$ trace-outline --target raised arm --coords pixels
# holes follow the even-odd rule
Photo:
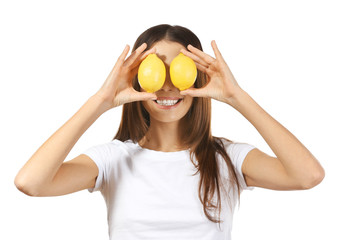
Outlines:
[[[98,173],[98,169],[95,163],[88,157],[82,154],[68,162],[63,162],[78,140],[91,125],[105,112],[110,109],[129,102],[152,99],[157,98],[154,93],[138,92],[133,89],[131,82],[133,78],[137,73],[139,64],[148,54],[154,52],[156,49],[151,49],[142,53],[147,48],[146,44],[142,44],[125,60],[129,50],[129,46],[127,45],[101,88],[92,96],[87,101],[73,116],[48,139],[42,145],[25,164],[18,173],[15,179],[15,184],[18,189],[28,195],[33,196],[50,196],[61,195],[93,187]]]
[[[311,153],[294,135],[271,116],[262,108],[244,91],[240,91],[235,96],[232,106],[237,110],[254,126],[264,139],[277,157],[272,157],[257,149],[253,149],[246,157],[242,167],[242,171],[245,176],[247,185],[260,187],[277,190],[299,190],[312,188],[321,182],[324,177],[324,170],[318,161]]]
[[[246,157],[242,167],[242,171],[245,177],[247,185],[279,190],[291,190],[306,189],[314,187],[322,181],[324,177],[324,170],[317,160],[303,144],[290,132],[261,108],[246,92],[241,89],[217,47],[215,41],[212,41],[212,46],[216,59],[198,49],[192,46],[188,46],[189,51],[181,50],[184,54],[192,58],[195,62],[199,70],[207,74],[209,82],[205,87],[198,89],[192,88],[179,93],[185,95],[187,94],[193,97],[210,97],[230,105],[243,115],[258,131],[275,154],[276,157],[269,156],[256,148],[250,151]]]
[[[102,100],[95,95],[94,95],[61,127],[48,139],[43,144],[26,163],[16,176],[15,183],[18,189],[28,195],[33,196],[47,195],[48,190],[52,196],[54,193],[54,189],[50,187],[53,186],[59,189],[58,193],[63,193],[65,188],[72,188],[73,184],[84,187],[88,187],[93,184],[98,172],[96,165],[88,159],[82,159],[73,170],[75,174],[69,173],[68,176],[64,174],[64,179],[68,178],[69,185],[65,184],[64,188],[60,190],[61,186],[57,186],[58,184],[53,181],[58,172],[59,171],[64,160],[78,140],[83,134],[96,120],[105,110],[105,107]],[[83,174],[77,172],[81,165],[83,166],[82,171]],[[79,177],[74,178],[75,175]],[[63,180],[59,178],[60,182]]]

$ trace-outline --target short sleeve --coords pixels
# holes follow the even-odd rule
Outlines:
[[[91,158],[95,163],[97,166],[99,171],[94,188],[90,188],[87,190],[91,193],[95,191],[99,191],[103,190],[104,185],[109,182],[109,176],[111,164],[110,162],[112,159],[111,148],[110,143],[103,143],[105,144],[101,144],[93,146],[85,150],[82,154],[84,154]]]
[[[247,186],[244,176],[242,172],[242,165],[247,155],[251,150],[255,148],[255,146],[246,143],[242,143],[230,142],[229,144],[228,142],[226,149],[227,153],[229,156],[233,165],[234,165],[238,179],[240,182],[243,190],[252,190],[255,188],[253,187]]]

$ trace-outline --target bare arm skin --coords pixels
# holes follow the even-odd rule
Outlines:
[[[63,162],[78,140],[84,133],[103,113],[112,108],[134,101],[142,101],[157,98],[154,93],[139,92],[134,89],[131,82],[133,78],[137,73],[140,62],[149,54],[155,52],[155,48],[144,51],[148,45],[144,43],[139,47],[126,59],[129,49],[129,45],[126,46],[106,80],[100,89],[94,95],[90,97],[82,107],[40,147],[26,163],[18,173],[15,179],[15,184],[18,189],[28,195],[33,196],[52,196],[63,195],[85,189],[94,187],[98,172],[97,165],[87,156],[82,154],[69,161]]]
[[[276,158],[268,155],[257,149],[253,149],[246,157],[242,166],[242,171],[245,176],[247,185],[260,187],[277,190],[291,190],[308,189],[313,187],[320,183],[324,177],[324,170],[318,161],[304,145],[290,132],[264,110],[244,91],[240,90],[235,95],[231,104],[239,112],[254,126],[264,139],[275,154]]]
[[[193,97],[209,97],[230,105],[245,117],[257,130],[275,154],[277,157],[272,157],[257,149],[250,150],[244,161],[242,167],[242,171],[245,177],[247,185],[277,190],[291,190],[308,189],[313,187],[320,183],[323,179],[325,174],[324,170],[318,161],[302,143],[289,131],[273,118],[254,101],[238,84],[219,50],[215,41],[211,43],[216,59],[189,44],[188,50],[180,50],[186,55],[190,57],[195,61],[197,68],[206,74],[209,81],[204,87],[197,89],[194,88],[179,92],[183,95],[189,95]]]
[[[30,196],[62,195],[68,193],[77,191],[94,186],[95,180],[98,174],[98,170],[96,165],[88,156],[81,155],[70,161],[63,164],[64,160],[78,140],[83,134],[96,120],[105,110],[102,100],[94,95],[60,128],[37,150],[18,173],[15,180],[15,184],[19,190]]]

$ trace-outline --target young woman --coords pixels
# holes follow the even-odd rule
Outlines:
[[[101,88],[59,129],[39,148],[18,173],[15,182],[18,189],[31,196],[56,196],[87,189],[91,192],[99,190],[105,199],[107,206],[110,239],[215,239],[230,239],[233,211],[242,190],[257,187],[280,190],[292,190],[309,189],[320,183],[324,177],[324,171],[316,158],[285,128],[260,107],[238,84],[214,41],[212,45],[215,57],[210,56],[202,51],[201,43],[194,33],[183,27],[163,24],[149,28],[139,36],[134,46],[132,54],[127,58],[130,46],[127,45]],[[271,157],[250,144],[233,142],[226,139],[212,136],[211,131],[211,98],[230,105],[244,116],[258,131],[277,157]],[[64,162],[67,155],[84,132],[105,112],[123,104],[122,119],[117,133],[112,141],[89,148],[74,159]],[[148,93],[141,89],[137,77],[138,67],[142,60],[150,53],[156,53],[166,66],[167,74],[165,83],[161,89],[153,93]],[[170,63],[180,52],[193,59],[198,69],[197,79],[190,89],[180,91],[172,84],[169,73]],[[166,99],[178,100],[175,103]]]

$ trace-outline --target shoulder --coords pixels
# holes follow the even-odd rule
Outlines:
[[[86,154],[90,156],[98,155],[99,156],[106,157],[121,156],[125,154],[129,154],[130,149],[126,143],[121,141],[117,139],[114,139],[113,141],[107,142],[97,144],[88,148],[84,151],[84,154]]]
[[[255,146],[252,145],[247,143],[241,142],[235,142],[222,138],[221,141],[223,142],[226,152],[229,157],[234,168],[236,174],[238,178],[241,185],[242,189],[246,189],[251,190],[254,188],[248,186],[246,183],[242,170],[242,166],[246,157],[251,150],[255,149]],[[224,167],[222,171],[224,176],[225,175],[227,171]]]
[[[99,143],[95,145],[90,147],[89,149],[100,150],[104,150],[117,149],[117,150],[123,147],[122,142],[116,139],[115,139],[109,142]]]
[[[232,161],[233,162],[237,160],[239,160],[244,159],[248,152],[256,147],[248,143],[232,141],[226,138],[222,137],[215,137],[216,140],[222,144],[227,154],[228,154]]]
[[[233,141],[228,139],[224,137],[214,137],[214,138],[218,143],[222,143],[225,148],[232,148],[241,147],[254,146],[250,144],[245,142],[237,141]]]

